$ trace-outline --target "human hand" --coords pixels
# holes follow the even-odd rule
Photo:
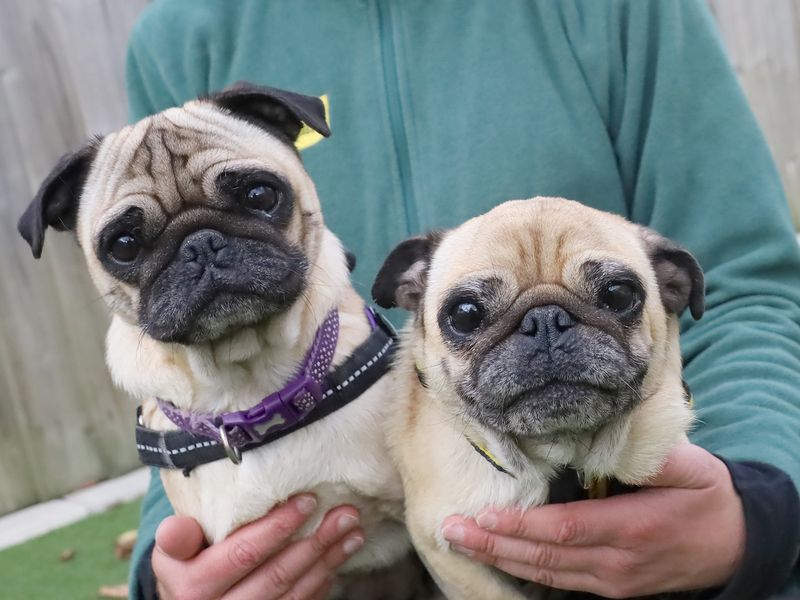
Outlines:
[[[226,600],[292,600],[325,598],[332,585],[335,570],[364,544],[364,531],[357,527],[359,515],[355,507],[343,506],[330,510],[316,531],[307,538],[291,542],[291,538],[316,509],[316,498],[304,493],[273,509],[264,517],[237,530],[220,543],[206,547],[201,526],[189,517],[171,517],[162,522],[158,529],[152,559],[153,571],[157,579],[160,597],[164,600],[208,600],[222,598]]]
[[[551,505],[523,511],[485,509],[473,520],[453,515],[444,521],[443,534],[453,549],[515,576],[553,588],[588,592],[611,598],[626,598],[664,592],[711,588],[725,584],[735,572],[741,560],[745,543],[745,526],[742,505],[725,464],[702,448],[686,443],[675,448],[660,474],[644,488],[634,493],[603,499]]]

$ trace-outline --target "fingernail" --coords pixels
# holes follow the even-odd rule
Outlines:
[[[472,550],[457,544],[451,544],[450,547],[453,550],[467,556],[472,556],[475,552]]]
[[[359,520],[355,515],[349,514],[345,514],[340,516],[337,522],[338,533],[344,533],[351,530],[358,524]]]
[[[317,501],[315,497],[310,495],[301,495],[295,499],[295,505],[299,512],[305,515],[309,515],[315,511],[317,505]]]
[[[465,532],[463,526],[459,524],[450,524],[443,528],[442,533],[445,539],[451,542],[460,542],[464,540],[465,536]]]
[[[484,512],[479,514],[476,518],[476,522],[478,526],[484,529],[493,529],[497,524],[498,520],[497,515],[493,512]]]
[[[364,539],[360,536],[356,536],[348,539],[344,542],[343,546],[344,554],[351,555],[358,551],[362,547],[364,543]]]

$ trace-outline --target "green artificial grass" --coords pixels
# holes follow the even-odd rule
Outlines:
[[[0,551],[0,600],[77,600],[98,599],[97,590],[104,585],[118,585],[127,581],[128,560],[118,560],[114,552],[115,542],[120,533],[137,527],[141,501],[136,501],[112,508],[105,512],[16,546]],[[71,549],[75,554],[68,560],[62,560],[60,556]]]

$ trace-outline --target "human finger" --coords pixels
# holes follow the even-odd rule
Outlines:
[[[589,571],[599,564],[603,553],[610,550],[605,547],[566,546],[548,543],[541,543],[519,538],[500,535],[485,530],[477,526],[474,521],[451,518],[446,520],[442,532],[445,538],[456,551],[469,556],[476,555],[488,556],[496,560],[504,559],[531,565],[538,568],[554,570]]]
[[[589,500],[560,504],[553,504],[524,510],[516,509],[495,510],[490,508],[480,512],[474,520],[479,527],[497,534],[545,543],[574,546],[596,546],[611,545],[628,525],[625,496],[599,500]]]
[[[650,487],[664,487],[686,489],[701,489],[711,487],[718,481],[721,474],[727,475],[727,469],[722,461],[700,447],[687,442],[678,445],[672,450],[660,472],[649,480],[646,485]]]
[[[312,571],[317,563],[321,563],[321,567],[327,574],[330,570],[324,562],[320,560],[330,549],[348,534],[353,531],[358,524],[358,513],[355,508],[345,506],[330,511],[315,532],[306,538],[293,543],[254,570],[229,590],[224,596],[225,600],[244,600],[252,598],[278,598],[290,592],[298,581]],[[363,533],[360,538],[363,544]]]
[[[336,569],[346,562],[350,557],[362,547],[365,539],[363,530],[357,529],[346,535],[344,539],[330,548],[323,558],[314,565],[311,570],[298,580],[289,593],[285,594],[280,600],[308,600],[319,597],[325,597],[320,590],[330,590]]]
[[[283,548],[314,511],[317,505],[316,498],[309,494],[302,494],[273,509],[265,517],[244,526],[219,543],[214,544],[197,556],[192,563],[190,572],[186,574],[186,584],[192,586],[197,592],[197,597],[219,597],[238,582]]]
[[[491,565],[515,577],[529,581],[551,588],[562,590],[585,592],[603,595],[607,597],[623,597],[610,594],[605,583],[592,573],[577,571],[563,571],[548,569],[506,559],[499,559],[480,553],[476,553],[470,558]]]
[[[155,542],[155,549],[176,560],[187,560],[198,554],[204,547],[204,537],[202,529],[198,522],[189,517],[181,516],[170,516],[161,523],[156,531]]]

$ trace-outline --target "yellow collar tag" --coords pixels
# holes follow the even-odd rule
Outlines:
[[[579,483],[587,493],[589,499],[602,499],[608,497],[610,490],[610,483],[608,478],[602,476],[586,479],[581,471],[576,471],[576,473]],[[465,436],[467,440],[476,452],[497,470],[515,479],[517,478],[513,473],[503,467],[495,455],[484,445],[476,442]]]
[[[587,493],[589,499],[602,499],[608,497],[609,493],[609,479],[604,476],[592,476],[587,480],[581,471],[576,471],[579,483]]]
[[[694,400],[693,395],[689,386],[685,379],[682,379],[682,384],[684,391],[684,395],[685,401],[687,405],[690,409],[694,409]]]
[[[467,436],[467,440],[476,452],[488,462],[497,470],[516,479],[515,475],[502,466],[496,457],[490,452],[486,446],[476,443]]]
[[[323,136],[311,128],[304,124],[294,144],[299,152],[319,143],[325,138]],[[327,94],[326,94],[319,97],[324,106],[325,112],[325,121],[330,127],[329,102]]]

